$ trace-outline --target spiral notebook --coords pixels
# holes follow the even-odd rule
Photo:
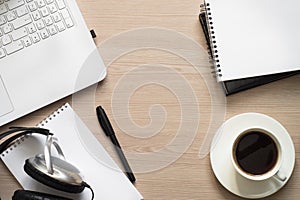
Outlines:
[[[65,104],[37,126],[49,129],[57,139],[65,155],[67,161],[76,166],[82,173],[84,181],[90,184],[95,193],[95,200],[140,200],[144,198],[141,195],[124,174],[87,127],[73,110],[69,104]],[[40,153],[43,153],[43,149],[45,141],[45,136],[33,134],[19,140],[5,152],[1,156],[2,160],[24,189],[50,193],[67,197],[78,200],[86,200],[91,199],[91,193],[87,188],[81,194],[71,194],[58,191],[43,185],[34,180],[24,172],[23,167],[26,159]]]
[[[300,17],[300,1],[290,0],[283,1],[275,0],[266,0],[262,1],[256,0],[248,0],[244,1],[234,0],[205,0],[203,6],[205,15],[200,14],[200,20],[207,37],[213,60],[218,81],[223,83],[226,93],[229,94],[263,84],[299,73],[300,67],[300,61],[297,56],[300,51],[300,26],[298,26]]]

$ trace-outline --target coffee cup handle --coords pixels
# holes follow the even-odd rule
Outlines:
[[[276,179],[283,182],[284,181],[288,178],[286,176],[283,172],[279,171],[273,176],[276,178]]]

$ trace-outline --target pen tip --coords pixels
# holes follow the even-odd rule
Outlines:
[[[100,105],[101,106],[97,106],[96,110],[103,110],[102,106]]]

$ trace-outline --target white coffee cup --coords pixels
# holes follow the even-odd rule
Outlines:
[[[255,181],[261,181],[266,180],[273,177],[282,182],[286,180],[287,178],[281,167],[283,159],[282,154],[282,146],[280,142],[275,135],[271,132],[263,128],[256,127],[252,127],[245,130],[238,134],[237,137],[233,140],[231,148],[231,160],[233,165],[235,169],[239,174],[247,179]],[[268,163],[265,168],[260,166],[262,166],[271,160],[272,160],[271,164]],[[266,157],[262,156],[264,155],[269,155]]]

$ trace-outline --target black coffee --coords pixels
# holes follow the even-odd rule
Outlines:
[[[250,131],[244,135],[240,137],[239,141],[237,143],[235,151],[236,160],[238,163],[241,169],[250,174],[256,175],[260,175],[265,173],[271,170],[275,165],[277,161],[278,155],[278,150],[276,145],[273,139],[269,136],[264,133],[257,131]]]

